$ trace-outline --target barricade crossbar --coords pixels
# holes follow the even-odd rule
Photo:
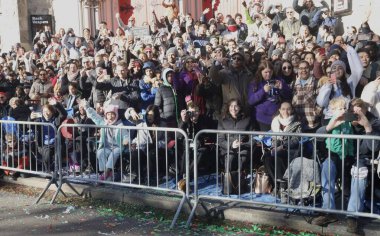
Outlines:
[[[104,184],[125,187],[145,189],[170,193],[183,196],[173,220],[171,227],[175,225],[177,219],[185,202],[190,203],[189,198],[189,179],[185,178],[186,191],[176,190],[180,177],[176,174],[174,178],[175,187],[169,187],[169,163],[171,160],[175,174],[179,171],[179,155],[178,151],[179,141],[183,142],[183,153],[185,164],[184,174],[188,176],[189,171],[188,167],[189,157],[189,143],[187,135],[183,130],[175,128],[144,127],[130,126],[85,125],[77,124],[66,124],[61,125],[58,129],[58,137],[59,143],[65,142],[64,146],[59,146],[67,150],[59,150],[58,153],[66,153],[66,158],[60,154],[58,172],[59,180],[59,186],[52,200],[53,202],[61,189],[63,184],[66,184],[75,191],[74,187],[70,183],[77,181],[91,182],[97,184]],[[104,145],[104,142],[111,142],[111,140],[104,140],[97,136],[85,139],[81,137],[79,130],[83,133],[96,129],[103,133],[110,129],[117,134],[123,134],[127,136],[128,143],[122,143],[122,139],[118,140],[114,147],[109,150],[113,158],[118,155],[118,158],[112,160],[112,170],[113,176],[109,179],[101,179],[100,175],[99,164],[100,159],[107,158],[107,151],[98,145]],[[78,173],[65,173],[64,166],[69,167],[69,160],[72,156],[73,148],[79,144],[80,153],[76,153],[76,158],[80,159],[80,163],[84,163],[88,159],[88,166],[91,165],[90,158],[90,152],[96,152],[95,162],[93,170],[95,173],[89,176],[84,174],[83,166],[81,165]],[[145,135],[153,133],[154,138],[147,143],[143,143]],[[172,140],[176,141],[174,145],[169,151],[167,144]],[[134,180],[131,179],[132,169],[136,170]],[[137,157],[137,166],[132,167],[132,164]],[[136,132],[136,138],[132,140],[132,132]],[[73,135],[67,139],[67,132]],[[164,165],[164,172],[158,169]],[[116,173],[120,175],[120,179],[116,179]],[[160,182],[161,176],[165,181],[164,183]],[[123,177],[129,178],[129,180],[123,181]],[[162,140],[158,140],[158,135],[161,135]],[[129,168],[129,173],[124,170]],[[168,152],[174,152],[170,156]],[[145,163],[146,169],[143,168]],[[149,155],[153,152],[153,156]],[[150,184],[153,180],[154,184]]]
[[[202,200],[216,200],[240,203],[247,203],[259,206],[268,206],[288,213],[295,210],[308,212],[309,213],[318,212],[342,214],[359,217],[367,217],[380,219],[380,215],[374,212],[374,180],[376,173],[375,163],[378,163],[378,158],[380,137],[371,135],[350,135],[307,133],[284,133],[249,131],[223,130],[202,130],[196,134],[194,140],[195,150],[197,150],[201,136],[207,134],[216,134],[216,153],[216,186],[213,194],[200,194],[199,187],[198,163],[194,163],[194,189],[193,200],[194,204],[186,225],[189,227],[193,218],[199,203],[207,211],[208,211],[202,204]],[[252,166],[252,160],[253,148],[258,148],[262,149],[261,161],[268,152],[264,147],[265,146],[264,139],[267,138],[276,141],[278,137],[286,137],[288,143],[291,137],[296,137],[300,139],[299,156],[301,161],[301,184],[304,177],[303,164],[307,151],[304,142],[308,142],[312,143],[311,156],[307,157],[313,161],[312,177],[316,180],[319,175],[318,171],[321,166],[320,159],[317,148],[319,142],[326,146],[334,138],[342,141],[349,140],[356,140],[356,147],[355,160],[352,165],[360,166],[359,162],[363,161],[359,156],[359,145],[360,141],[367,140],[371,153],[367,156],[366,161],[371,173],[368,177],[371,183],[370,188],[370,193],[371,199],[369,212],[354,211],[347,211],[343,199],[345,191],[344,168],[345,159],[342,160],[341,191],[342,199],[340,203],[340,209],[335,209],[323,208],[317,204],[316,194],[315,193],[307,203],[304,199],[309,196],[301,196],[304,192],[301,185],[301,193],[300,198],[295,200],[290,188],[279,190],[277,180],[283,176],[277,176],[277,164],[278,160],[277,146],[277,142],[273,142],[275,151],[273,154],[275,164],[273,194],[268,196],[274,196],[272,201],[267,202],[255,200],[257,196],[254,192],[254,180],[257,176]],[[244,199],[242,191],[241,178],[238,177],[238,184],[239,189],[236,194],[220,193],[220,184],[223,192],[222,177],[222,173],[218,168],[219,135],[226,135],[228,144],[231,135],[239,136],[239,140],[243,135],[249,136],[248,144],[251,156],[248,161],[250,164],[248,168],[250,189]],[[239,176],[244,170],[240,168],[241,160],[240,156],[241,151],[240,146],[237,151],[238,155]],[[314,193],[318,191],[322,194],[322,186],[317,186],[312,186]],[[329,149],[325,158],[331,160],[332,153]],[[350,172],[354,175],[359,175],[359,167]],[[330,169],[331,161],[327,161],[329,170],[327,175],[331,177]],[[354,188],[359,188],[359,181],[355,181]],[[198,153],[194,151],[194,160],[197,160]],[[343,144],[342,152],[346,153],[345,147]],[[289,168],[290,161],[288,157],[287,163]],[[287,148],[287,153],[290,154],[290,148]],[[324,192],[330,194],[330,189]],[[330,184],[331,178],[326,180]],[[287,196],[283,199],[282,193]],[[357,208],[360,202],[356,201]],[[289,178],[286,180],[289,185]],[[230,153],[229,146],[227,152]],[[355,193],[360,192],[355,189]],[[328,203],[330,206],[330,197]],[[290,204],[297,202],[299,204]],[[228,168],[228,164],[224,165]],[[222,181],[218,181],[220,177]],[[263,194],[258,195],[263,197]]]

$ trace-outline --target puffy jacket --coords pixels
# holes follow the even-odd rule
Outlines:
[[[169,124],[174,124],[176,128],[177,126],[177,121],[178,115],[180,110],[178,106],[178,100],[176,92],[172,85],[168,82],[166,77],[168,72],[174,72],[172,69],[168,68],[164,70],[162,74],[162,78],[164,82],[159,88],[155,96],[154,105],[158,106],[160,111],[161,117],[161,119],[165,122]]]

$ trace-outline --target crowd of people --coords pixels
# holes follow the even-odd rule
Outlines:
[[[76,123],[121,126],[128,124],[144,127],[170,127],[181,128],[192,138],[201,129],[289,132],[380,135],[380,63],[379,36],[371,30],[367,21],[358,26],[347,26],[342,35],[338,34],[338,24],[327,3],[322,0],[322,7],[316,7],[312,0],[304,0],[302,5],[298,5],[298,0],[294,0],[292,6],[283,7],[280,2],[264,8],[262,1],[252,1],[243,3],[244,12],[229,16],[214,11],[214,18],[206,19],[210,9],[205,9],[199,19],[194,19],[191,14],[180,14],[175,3],[163,1],[163,6],[168,9],[168,15],[159,17],[153,11],[154,21],[149,24],[150,36],[134,37],[135,19],[132,15],[126,25],[117,12],[115,16],[119,24],[114,34],[108,27],[106,22],[101,22],[95,34],[86,28],[80,33],[70,28],[66,30],[62,28],[53,34],[48,27],[36,34],[32,42],[33,50],[27,51],[18,43],[9,52],[2,52],[0,59],[0,118],[21,121],[37,121],[50,123],[57,127],[66,119],[72,117]],[[328,139],[325,146],[332,154],[330,158],[325,157],[321,169],[323,208],[334,209],[335,179],[351,171],[351,166],[358,169],[359,177],[352,173],[352,186],[349,198],[348,211],[363,211],[368,168],[365,164],[357,162],[356,152],[360,160],[380,150],[378,142],[373,145],[363,140],[358,145],[338,139]],[[166,147],[173,147],[174,143],[165,143],[161,133],[145,132],[130,133],[119,130],[104,129],[100,132],[101,144],[97,150],[98,167],[104,181],[111,177],[114,164],[121,154],[120,143],[126,146],[133,143],[135,149],[146,150],[145,146],[157,142],[159,153]],[[246,144],[250,138],[220,135],[219,140],[220,156],[226,172],[243,168],[250,154]],[[285,137],[276,139],[276,149],[264,158],[268,166],[273,166],[274,155],[283,159],[296,157],[299,150],[299,142],[293,139],[289,143]],[[55,138],[45,134],[41,142],[46,146],[40,150],[47,162]],[[322,215],[312,222],[321,225],[337,220],[331,215]],[[349,217],[349,230],[353,232],[357,230],[356,218]],[[287,161],[277,162],[280,175],[287,169]],[[76,170],[80,164],[72,154],[72,168]],[[203,139],[202,147],[215,140],[210,136]],[[347,168],[342,172],[341,168],[343,159]],[[209,152],[208,148],[202,148],[201,153]],[[88,132],[87,137],[97,132]],[[288,157],[288,147],[292,154]]]

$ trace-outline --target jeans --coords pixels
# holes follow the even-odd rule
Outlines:
[[[98,161],[99,171],[105,171],[107,167],[107,169],[112,169],[117,161],[121,155],[121,149],[117,147],[115,147],[111,149],[109,148],[102,148],[97,150],[97,154],[96,154]]]
[[[343,170],[342,173],[338,173],[336,163],[329,158],[327,158],[322,164],[321,178],[322,186],[322,193],[323,201],[322,208],[327,209],[335,209],[335,201],[334,197],[335,191],[335,186],[337,174],[343,174]],[[367,181],[367,176],[363,177],[364,176],[357,177],[352,175],[351,180],[351,186],[348,206],[346,211],[357,212],[363,211],[364,207],[364,202],[365,192]],[[330,179],[329,176],[329,169],[330,171]]]

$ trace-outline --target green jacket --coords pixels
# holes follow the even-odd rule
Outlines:
[[[352,139],[332,138],[327,138],[326,141],[326,146],[330,151],[339,155],[340,159],[342,159],[346,157],[347,156],[353,156],[354,154],[354,140]],[[332,130],[331,133],[334,134],[353,134],[353,130],[352,126],[350,122],[345,122],[340,125]],[[343,151],[343,146],[344,148],[344,154]]]

